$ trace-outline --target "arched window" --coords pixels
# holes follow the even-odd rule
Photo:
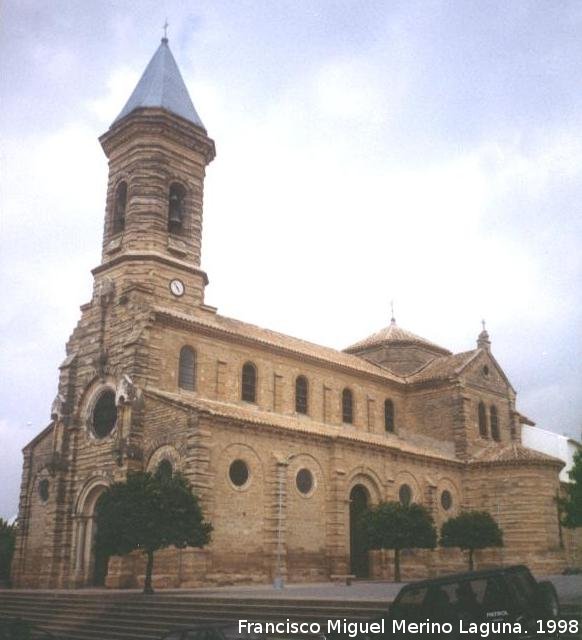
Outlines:
[[[125,229],[125,209],[127,205],[127,182],[123,181],[118,184],[115,193],[115,203],[113,207],[113,233],[119,233]]]
[[[386,432],[394,432],[394,405],[392,400],[386,399],[384,403],[384,408],[385,428]]]
[[[113,222],[113,233],[118,233],[124,230],[125,226],[126,209],[127,199],[127,183],[123,181],[118,184],[115,195]]]
[[[178,386],[183,389],[194,391],[195,390],[196,370],[196,353],[190,346],[183,346],[180,352],[179,361],[179,373]]]
[[[172,233],[179,233],[183,230],[184,220],[184,206],[186,193],[184,187],[178,183],[174,183],[170,186],[168,208],[168,230]]]
[[[297,413],[306,414],[308,413],[308,382],[305,376],[300,375],[296,379],[295,409]]]
[[[487,423],[486,408],[484,402],[479,402],[478,409],[478,413],[479,433],[481,437],[487,437]]]
[[[241,396],[243,401],[252,402],[256,402],[256,384],[257,374],[255,365],[250,362],[248,362],[243,365],[242,372],[242,392]]]
[[[491,437],[496,441],[500,441],[500,435],[498,418],[497,409],[493,404],[490,408],[490,423]]]
[[[351,389],[345,388],[342,393],[342,419],[344,423],[353,424],[353,395]]]
[[[50,496],[50,484],[48,479],[42,479],[38,485],[38,493],[40,498],[43,503],[47,502]]]

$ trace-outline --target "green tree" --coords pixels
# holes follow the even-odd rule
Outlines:
[[[0,518],[0,580],[9,580],[12,560],[15,546],[16,534],[16,526],[10,524],[6,521]]]
[[[479,549],[503,546],[503,538],[502,531],[495,520],[488,512],[480,511],[464,511],[456,517],[451,518],[444,523],[441,528],[440,545],[444,547],[458,547],[462,550],[469,550],[469,570],[474,570],[474,550]]]
[[[565,497],[559,500],[563,526],[570,528],[582,527],[582,450],[579,450],[575,453],[573,466],[569,473],[570,482],[565,486]]]
[[[143,551],[147,559],[144,593],[153,593],[152,580],[154,554],[157,550],[171,546],[180,548],[191,547],[202,547],[210,541],[212,525],[204,521],[203,512],[189,482],[179,473],[173,474],[137,472],[129,474],[126,481],[113,484],[106,492],[100,501],[97,513],[97,545],[100,551],[108,555],[124,555],[136,550]]]
[[[382,502],[363,513],[361,522],[368,549],[383,549],[394,550],[394,577],[396,582],[401,582],[400,561],[400,553],[402,549],[426,548],[435,549],[437,536],[433,518],[425,507],[416,504],[404,505],[398,502]]]

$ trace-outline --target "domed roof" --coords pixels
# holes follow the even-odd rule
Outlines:
[[[392,318],[390,325],[343,350],[349,353],[365,350],[372,347],[388,345],[416,345],[424,347],[439,354],[450,355],[450,351],[417,335],[398,326],[394,318]]]

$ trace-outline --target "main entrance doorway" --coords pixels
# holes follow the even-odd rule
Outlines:
[[[75,582],[77,586],[104,586],[107,574],[108,557],[97,549],[96,543],[97,531],[97,514],[100,502],[107,487],[105,483],[100,482],[91,487],[80,500],[79,506],[75,516],[76,524],[75,538],[76,542],[75,559]]]
[[[360,578],[369,578],[369,556],[360,522],[361,515],[367,509],[369,501],[369,494],[367,489],[362,485],[355,485],[350,492],[350,569],[351,573]]]
[[[101,494],[95,505],[93,519],[92,543],[93,559],[92,585],[101,587],[105,585],[106,576],[107,576],[109,556],[103,552],[97,544],[97,518],[104,494]]]

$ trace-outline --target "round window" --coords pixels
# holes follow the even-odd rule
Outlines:
[[[444,490],[441,494],[441,505],[443,509],[447,511],[452,507],[453,501],[452,495],[449,490]]]
[[[93,410],[92,425],[94,434],[99,438],[104,438],[112,432],[115,426],[117,417],[117,409],[115,403],[115,393],[111,390],[105,390],[99,397]]]
[[[244,486],[247,482],[249,477],[249,470],[247,464],[242,460],[239,459],[232,462],[229,469],[229,477],[231,481],[235,486],[240,487]]]
[[[38,489],[38,493],[40,498],[43,502],[47,502],[49,498],[50,492],[49,481],[48,479],[44,479],[39,482]]]
[[[296,478],[296,484],[298,491],[304,495],[310,494],[314,484],[313,474],[309,469],[303,468],[298,471]]]
[[[409,506],[412,500],[412,491],[409,485],[404,484],[400,486],[399,493],[399,499],[400,503],[404,506]]]

